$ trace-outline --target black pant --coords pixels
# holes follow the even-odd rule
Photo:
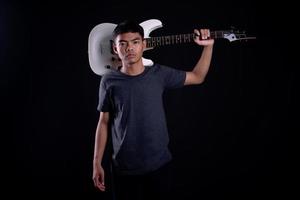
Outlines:
[[[165,200],[170,199],[171,193],[170,195],[171,190],[172,164],[171,162],[154,171],[146,174],[140,175],[117,175],[115,172],[113,176],[114,178],[114,188],[116,200],[157,200]]]

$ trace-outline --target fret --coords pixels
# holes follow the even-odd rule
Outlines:
[[[190,42],[190,34],[184,34],[184,42]]]
[[[156,46],[161,45],[161,37],[157,37],[156,43],[158,45]]]
[[[176,37],[176,43],[180,43],[180,35],[179,35],[174,36]]]
[[[156,39],[157,38],[153,37],[151,43],[154,48],[156,45]]]
[[[151,46],[149,41],[151,40],[148,38],[144,39],[146,40],[146,46],[147,48],[151,48],[153,46]]]
[[[214,38],[219,38],[224,34],[223,31],[216,31],[216,37]]]
[[[171,44],[171,40],[170,36],[165,36],[167,46],[169,44]]]

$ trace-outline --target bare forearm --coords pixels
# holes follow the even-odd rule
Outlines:
[[[194,75],[198,83],[202,83],[204,80],[208,72],[210,66],[212,55],[213,50],[213,46],[212,45],[208,46],[204,46],[202,54],[199,60],[194,68],[192,72]]]
[[[199,84],[203,82],[204,81],[209,69],[212,57],[213,47],[212,45],[208,45],[203,48],[201,56],[199,59],[199,60],[195,66],[192,71],[186,73],[186,79],[184,84],[187,85]]]
[[[107,124],[106,124],[99,122],[97,126],[95,141],[94,154],[94,164],[101,164],[105,148],[107,140],[107,133],[108,129]]]

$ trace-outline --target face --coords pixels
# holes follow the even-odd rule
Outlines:
[[[146,41],[142,39],[141,35],[138,33],[133,33],[129,32],[127,33],[121,34],[117,36],[115,40],[114,49],[115,53],[117,53],[119,57],[125,65],[131,65],[140,62],[142,62],[142,55],[144,50],[146,46]]]

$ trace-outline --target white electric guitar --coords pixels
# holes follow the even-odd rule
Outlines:
[[[121,66],[121,62],[118,56],[113,52],[112,47],[112,33],[117,24],[109,23],[101,23],[93,28],[89,34],[88,43],[88,54],[90,66],[93,72],[100,76],[108,72],[109,70],[116,69]],[[145,50],[149,50],[154,48],[154,47],[174,44],[185,43],[194,41],[195,34],[193,33],[173,35],[154,37],[150,37],[150,33],[154,30],[158,28],[162,27],[162,21],[155,19],[150,19],[139,24],[143,27],[147,46]],[[246,37],[245,33],[236,32],[232,30],[221,30],[219,31],[211,31],[211,38],[215,39],[222,38],[228,39],[231,43],[233,41],[242,40],[255,39],[255,37]],[[150,66],[154,64],[151,59],[142,58],[144,66]]]

